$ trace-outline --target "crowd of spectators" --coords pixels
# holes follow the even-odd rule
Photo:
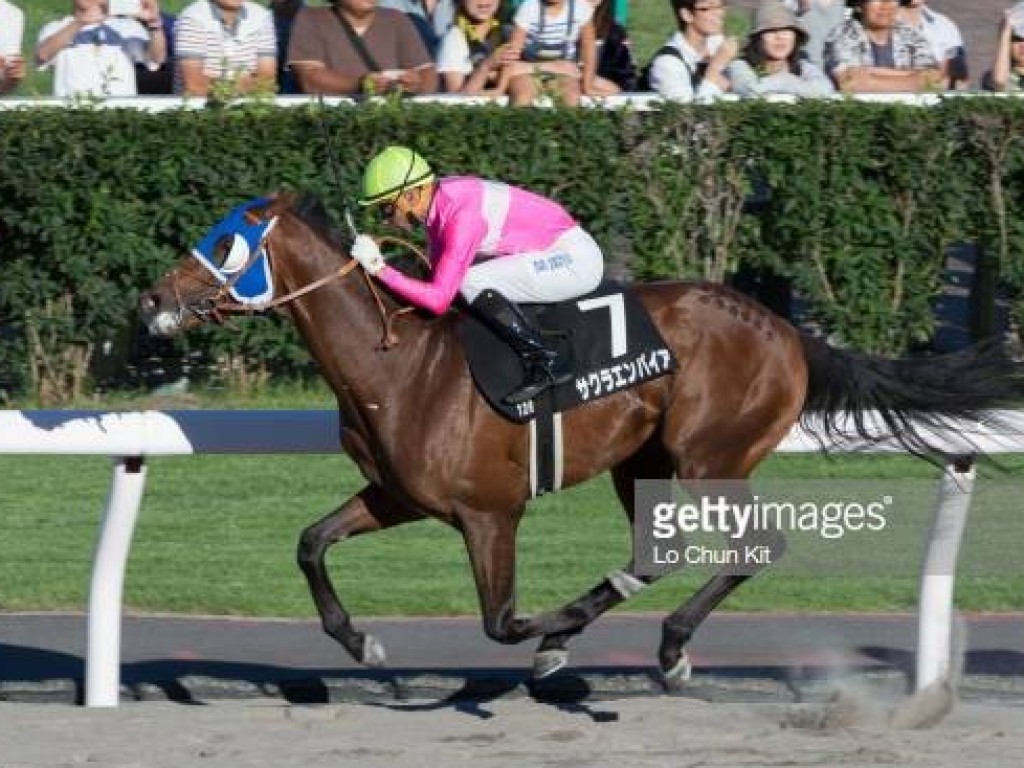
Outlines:
[[[963,36],[953,20],[929,7],[927,0],[762,0],[745,41],[725,34],[728,0],[669,0],[676,26],[645,67],[637,67],[625,24],[625,0],[333,0],[327,5],[308,5],[302,0],[195,0],[175,17],[162,10],[158,0],[69,0],[69,15],[43,25],[31,59],[36,67],[52,69],[55,97],[169,94],[200,97],[263,93],[349,95],[390,93],[427,94],[440,92],[507,99],[512,105],[527,105],[545,96],[574,106],[584,98],[649,89],[672,101],[707,100],[728,93],[746,97],[778,93],[819,97],[833,93],[920,92],[967,88],[970,80]],[[1024,92],[1024,2],[1002,10],[995,60],[980,81],[987,90]],[[0,95],[14,92],[25,78],[24,13],[8,0],[0,0]]]

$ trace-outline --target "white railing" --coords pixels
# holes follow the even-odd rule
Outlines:
[[[131,109],[149,112],[161,112],[175,110],[198,110],[207,108],[206,98],[185,98],[178,96],[135,96],[100,99],[74,99],[50,97],[0,99],[0,111],[41,108]],[[987,92],[951,91],[940,93],[912,93],[842,94],[816,97],[812,100],[846,101],[850,100],[877,103],[894,103],[925,107],[933,106],[948,98],[1019,98],[1014,94],[995,94]],[[588,108],[649,110],[667,101],[653,92],[628,92],[598,99],[583,97],[581,105]],[[507,105],[507,97],[492,99],[484,97],[441,93],[404,98],[405,102],[419,104],[442,104],[464,107],[471,107],[492,104]],[[320,103],[320,97],[307,95],[284,95],[269,98],[265,101],[280,107],[306,107]],[[382,103],[387,99],[379,97],[366,100],[343,96],[332,96],[322,99],[329,106],[356,106],[365,102]],[[764,101],[779,103],[795,103],[805,99],[788,94],[769,94],[759,98]],[[733,102],[745,100],[732,94],[726,94],[715,98],[715,102]],[[241,99],[237,103],[253,103],[256,99]],[[553,105],[540,103],[541,108]]]
[[[120,686],[120,634],[124,575],[146,477],[146,457],[198,454],[340,453],[338,414],[332,411],[190,411],[157,412],[41,411],[0,411],[0,454],[107,455],[115,459],[112,483],[95,549],[89,595],[86,670],[86,707],[117,706]],[[954,576],[960,542],[968,514],[975,477],[973,466],[950,467],[941,481],[922,569],[919,603],[916,686],[920,689],[946,678],[949,672]],[[998,434],[979,425],[967,425],[952,447],[969,453],[974,446],[990,453],[1024,452],[1024,412],[998,412],[999,420],[1010,429]],[[819,443],[796,427],[777,450],[786,453],[817,452]],[[851,445],[843,450],[867,452],[904,452],[898,444],[891,442],[862,447]]]

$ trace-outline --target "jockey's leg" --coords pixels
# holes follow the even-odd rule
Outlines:
[[[523,384],[505,398],[506,402],[517,403],[531,399],[548,387],[568,381],[571,376],[569,361],[562,360],[524,316],[515,303],[522,302],[544,303],[561,301],[592,291],[600,282],[603,272],[603,259],[599,246],[582,228],[577,227],[564,233],[545,251],[527,252],[498,257],[472,267],[463,281],[461,292],[476,314],[520,356],[526,373]]]
[[[483,291],[492,288],[515,303],[553,303],[573,298],[588,293],[598,287],[603,275],[603,257],[600,247],[586,231],[577,226],[565,232],[546,249],[499,256],[472,266],[464,277],[460,292],[469,304]]]
[[[539,331],[531,325],[518,306],[493,289],[487,289],[478,295],[470,306],[474,314],[478,317],[514,350],[522,362],[525,372],[524,378],[520,385],[503,398],[505,402],[514,404],[530,400],[549,387],[564,383],[572,378],[571,362],[567,360],[546,342]]]

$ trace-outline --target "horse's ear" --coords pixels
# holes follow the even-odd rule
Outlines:
[[[271,201],[264,211],[264,217],[268,218],[279,215],[285,211],[294,207],[295,201],[295,194],[281,191],[271,195]]]
[[[266,196],[268,202],[261,206],[253,206],[244,211],[243,216],[250,224],[255,225],[279,215],[286,210],[294,207],[294,196],[287,193],[279,193]]]

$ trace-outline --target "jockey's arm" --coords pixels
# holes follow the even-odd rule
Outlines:
[[[469,220],[464,216],[450,223],[443,231],[437,249],[440,253],[429,281],[414,279],[388,265],[377,276],[388,288],[414,305],[426,309],[436,315],[441,315],[451,306],[486,234],[487,227],[482,217],[478,215]]]

